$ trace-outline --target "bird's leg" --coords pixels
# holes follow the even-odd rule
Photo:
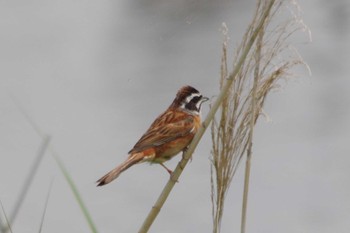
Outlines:
[[[164,168],[165,168],[170,175],[170,179],[177,183],[178,183],[178,180],[173,179],[173,171],[166,167],[163,163],[158,163]]]
[[[165,169],[166,169],[167,172],[171,175],[172,175],[173,171],[166,167],[163,163],[158,163]]]

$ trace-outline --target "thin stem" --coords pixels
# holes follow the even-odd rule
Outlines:
[[[15,203],[15,208],[14,206],[13,210],[8,219],[9,223],[12,224],[15,220],[24,200],[26,196],[30,186],[32,182],[45,153],[49,145],[50,140],[50,136],[48,135],[44,135],[35,160],[34,161],[28,175],[27,175],[24,183]],[[10,230],[7,226],[7,228],[2,229],[2,232],[5,233],[9,230]]]
[[[15,103],[21,112],[25,117],[26,119],[35,131],[43,140],[43,143],[45,150],[47,146],[49,150],[61,169],[76,199],[90,227],[91,232],[97,233],[98,232],[88,211],[79,193],[77,188],[69,174],[65,168],[63,164],[59,159],[58,155],[51,144],[49,142],[50,137],[48,136],[44,133],[43,132],[39,126],[27,112],[19,102],[17,99],[12,96],[12,98]]]
[[[249,187],[250,175],[251,161],[251,157],[247,155],[247,157],[245,169],[244,188],[243,195],[242,209],[241,226],[241,233],[245,233],[246,231],[246,219],[247,211],[248,197]],[[251,153],[251,152],[252,151],[248,152]]]
[[[48,192],[46,198],[44,208],[41,219],[40,224],[40,226],[38,232],[41,233],[43,228],[44,221],[46,214],[46,213],[48,206],[49,199],[51,192],[53,184],[53,179],[50,184]]]
[[[244,188],[243,195],[241,223],[241,233],[246,233],[247,210],[248,202],[249,186],[251,166],[252,149],[253,143],[252,144],[253,137],[254,127],[257,117],[256,118],[257,112],[257,89],[260,73],[260,66],[259,66],[261,59],[261,48],[263,40],[264,30],[262,29],[259,34],[256,45],[257,46],[256,51],[255,58],[256,62],[254,72],[254,81],[252,90],[251,95],[251,110],[249,126],[249,130],[248,143],[246,163],[245,169]]]
[[[4,214],[4,215],[6,222],[6,228],[7,226],[6,230],[7,229],[12,233],[13,233],[9,219],[7,218],[5,210],[3,205],[0,199],[0,204],[2,211]]]
[[[98,231],[88,210],[83,200],[82,201],[82,197],[79,192],[77,187],[72,178],[68,172],[68,171],[61,160],[60,159],[57,155],[53,154],[53,156],[59,167],[71,189],[77,202],[78,202],[79,206],[82,211],[85,218],[89,226],[92,233],[98,233]]]

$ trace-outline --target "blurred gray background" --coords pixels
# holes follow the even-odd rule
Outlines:
[[[0,1],[0,199],[9,215],[36,154],[41,140],[13,102],[11,96],[17,99],[45,133],[52,135],[52,144],[74,179],[100,232],[136,232],[168,179],[168,175],[160,166],[144,164],[131,168],[116,181],[102,188],[96,188],[94,182],[126,157],[128,152],[157,115],[170,104],[178,88],[186,84],[193,85],[208,97],[215,96],[218,92],[222,35],[220,31],[222,22],[226,22],[229,30],[231,52],[238,44],[253,13],[255,1],[232,0],[210,1],[189,0],[171,1],[144,0],[140,1],[66,1],[27,1]],[[349,67],[350,39],[350,2],[346,0],[329,1],[323,0],[301,1],[302,17],[312,32],[312,43],[308,43],[308,35],[299,33],[295,46],[313,71],[310,77],[306,69],[295,69],[296,77],[282,84],[282,88],[269,96],[265,108],[272,121],[260,120],[256,130],[250,190],[247,228],[248,232],[327,232],[348,233],[350,228],[350,168],[349,145],[350,91]],[[192,162],[188,166],[152,227],[151,232],[173,233],[178,232],[211,232],[210,173],[210,135],[208,130],[196,151]],[[13,232],[37,232],[50,183],[53,179],[53,186],[45,218],[43,232],[90,232],[71,191],[51,155],[47,152],[16,221],[12,227]],[[242,197],[242,166],[233,182],[228,196],[222,232],[238,232]],[[173,169],[180,158],[175,158],[167,164]],[[204,115],[209,111],[205,105]]]

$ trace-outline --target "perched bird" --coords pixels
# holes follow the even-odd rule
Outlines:
[[[209,99],[202,96],[198,90],[190,86],[183,86],[177,93],[175,98],[172,103],[164,113],[157,117],[143,136],[139,140],[129,152],[128,158],[122,163],[97,181],[97,186],[101,186],[109,183],[115,179],[124,171],[135,164],[144,162],[157,163],[164,167],[171,175],[172,171],[162,164],[173,157],[180,152],[186,150],[187,146],[189,145],[201,124],[201,104]]]

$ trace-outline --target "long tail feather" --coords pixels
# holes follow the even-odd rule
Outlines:
[[[143,157],[142,153],[136,153],[129,157],[128,159],[118,166],[102,177],[97,181],[97,186],[102,186],[109,183],[115,179],[124,171],[133,165],[141,161]]]

